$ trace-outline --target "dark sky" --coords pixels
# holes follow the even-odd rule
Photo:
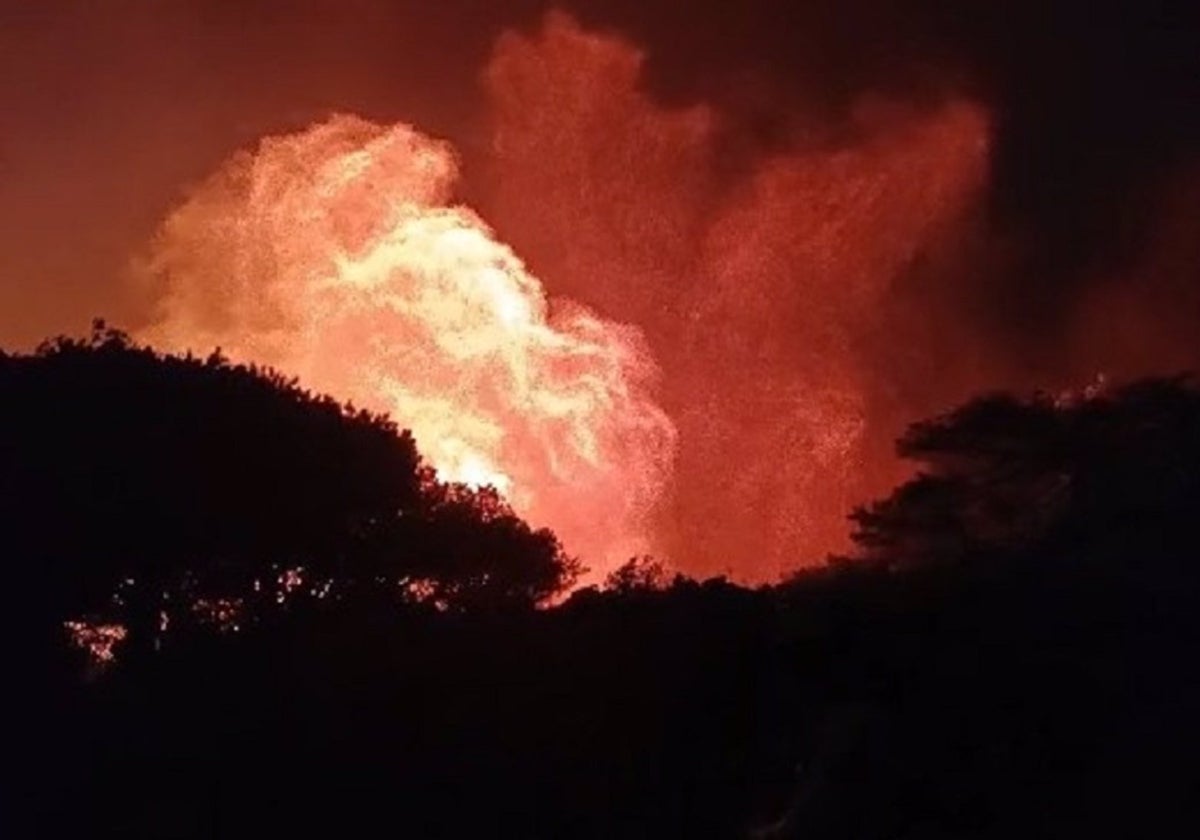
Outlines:
[[[201,176],[230,151],[264,133],[295,127],[333,109],[407,120],[456,141],[470,162],[478,142],[478,75],[496,35],[503,27],[533,25],[545,4],[534,2],[343,0],[251,2],[240,0],[126,0],[28,3],[5,0],[0,31],[0,341],[25,343],[57,329],[78,329],[94,313],[133,317],[138,305],[116,281],[121,265],[186,183]],[[1199,4],[1188,2],[947,2],[943,0],[755,0],[737,4],[580,0],[567,5],[588,25],[616,29],[649,51],[651,84],[664,98],[717,100],[769,145],[790,111],[815,110],[835,116],[865,91],[932,99],[950,90],[969,90],[994,109],[997,133],[990,205],[994,224],[1029,243],[1027,263],[1004,294],[1019,307],[1031,294],[1052,304],[1097,263],[1130,257],[1143,241],[1145,220],[1162,187],[1194,160],[1200,128]]]

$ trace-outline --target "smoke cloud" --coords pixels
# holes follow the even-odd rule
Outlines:
[[[545,287],[551,319],[561,298],[581,301],[607,322],[639,328],[662,373],[660,402],[678,429],[678,454],[667,503],[636,525],[684,571],[767,580],[845,544],[845,511],[903,476],[890,442],[906,423],[990,387],[1055,388],[1104,374],[1116,379],[1200,364],[1200,229],[1200,5],[1119,1],[1099,6],[1079,0],[944,3],[933,0],[748,0],[731,20],[726,4],[628,0],[571,0],[548,16],[543,2],[399,4],[386,0],[302,0],[282,6],[204,1],[164,4],[141,0],[96,8],[52,2],[0,15],[0,90],[6,126],[0,145],[0,337],[9,345],[80,326],[96,313],[137,328],[161,316],[163,289],[120,283],[120,267],[179,202],[183,185],[201,183],[234,150],[349,110],[385,126],[403,122],[451,140],[462,155],[462,194]]]
[[[620,37],[589,32],[564,15],[550,15],[537,31],[503,36],[484,75],[491,106],[494,143],[487,207],[502,231],[557,290],[642,326],[665,372],[666,401],[681,434],[674,510],[665,522],[679,559],[693,571],[766,579],[844,546],[846,513],[855,500],[897,475],[886,446],[896,429],[892,407],[876,397],[882,360],[898,353],[933,355],[940,344],[933,335],[901,348],[891,344],[893,300],[918,262],[932,262],[934,270],[952,255],[947,240],[962,229],[981,197],[988,170],[988,117],[984,108],[962,99],[923,109],[868,100],[861,102],[843,136],[802,142],[729,168],[722,165],[737,130],[712,106],[661,106],[643,89],[644,54]]]

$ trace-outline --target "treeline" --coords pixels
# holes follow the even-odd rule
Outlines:
[[[530,530],[493,494],[437,484],[393,422],[307,393],[279,375],[210,359],[164,357],[104,328],[85,341],[57,340],[31,355],[0,357],[3,528],[19,681],[10,814],[16,836],[205,837],[396,833],[402,836],[903,838],[1124,837],[1190,833],[1191,759],[1200,697],[1191,662],[1198,626],[1197,524],[1200,512],[1200,387],[1183,377],[1068,395],[986,396],[911,428],[898,444],[917,474],[892,494],[853,513],[857,552],[763,590],[671,577],[649,559],[632,560],[602,587],[580,590],[555,609],[531,608],[567,590],[579,568],[548,533]],[[61,624],[78,618],[130,628],[119,654],[98,674]]]
[[[502,609],[539,603],[572,583],[578,568],[549,531],[530,529],[494,492],[440,483],[420,458],[411,436],[385,417],[309,393],[274,371],[232,364],[218,353],[202,358],[161,355],[98,323],[89,340],[55,339],[29,355],[0,355],[0,495],[11,588],[20,592],[21,619],[31,627],[56,628],[65,620],[119,623],[128,629],[130,649],[222,614],[224,622],[262,620],[278,608],[301,609],[306,601],[409,597],[453,609]]]

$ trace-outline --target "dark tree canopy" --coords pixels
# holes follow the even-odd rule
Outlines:
[[[57,339],[29,355],[0,355],[0,517],[10,575],[26,609],[59,620],[91,612],[114,613],[125,623],[157,622],[202,600],[275,601],[286,574],[301,569],[304,593],[343,594],[373,588],[394,596],[413,593],[436,599],[443,608],[488,604],[532,604],[560,591],[576,571],[550,532],[530,529],[491,491],[439,484],[422,463],[411,436],[389,419],[311,394],[274,371],[231,364],[217,352],[205,359],[158,354],[99,324],[89,340]]]
[[[1128,386],[1053,397],[1042,394],[1026,399],[1001,394],[978,398],[946,415],[912,425],[898,443],[899,454],[920,464],[917,475],[883,500],[858,509],[851,517],[858,526],[854,536],[863,557],[892,567],[960,559],[973,555],[1055,546],[1076,551],[1121,538],[1127,527],[1138,541],[1146,539],[1148,526],[1165,542],[1189,534],[1200,511],[1200,387],[1188,376],[1141,381]]]

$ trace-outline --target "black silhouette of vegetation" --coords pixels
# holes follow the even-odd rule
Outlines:
[[[292,381],[221,360],[164,357],[103,329],[87,341],[58,340],[29,356],[0,357],[3,525],[15,709],[5,836],[235,837],[239,836],[937,838],[1186,836],[1194,832],[1191,771],[1200,693],[1191,662],[1200,621],[1197,562],[1200,503],[1200,388],[1189,378],[1162,379],[1072,396],[986,396],[909,429],[898,445],[919,470],[890,496],[857,510],[855,554],[760,590],[672,575],[652,558],[634,558],[600,586],[579,590],[554,608],[530,609],[563,592],[579,569],[548,534],[524,526],[495,494],[436,484],[423,469],[411,439],[386,420],[304,393]],[[131,634],[99,674],[68,655],[61,622],[78,617],[128,624]],[[38,644],[33,626],[58,634]]]
[[[1060,548],[1063,553],[1101,549],[1130,538],[1140,546],[1153,536],[1156,545],[1188,538],[1200,507],[1200,406],[1195,383],[1185,377],[1145,381],[1112,391],[1055,397],[1040,395],[1025,401],[1003,394],[978,399],[943,417],[913,425],[897,444],[900,454],[922,465],[922,472],[886,499],[854,512],[862,558],[897,566],[966,560],[991,554]]]
[[[291,610],[306,599],[421,598],[451,609],[531,606],[563,590],[578,570],[548,531],[532,531],[492,491],[440,484],[421,462],[412,439],[389,419],[310,394],[276,372],[231,364],[217,352],[205,359],[159,355],[100,323],[89,340],[57,339],[27,356],[0,356],[0,449],[3,522],[12,585],[29,625],[54,626],[78,617],[122,623],[141,643],[219,610],[228,622],[255,620],[285,601]]]

